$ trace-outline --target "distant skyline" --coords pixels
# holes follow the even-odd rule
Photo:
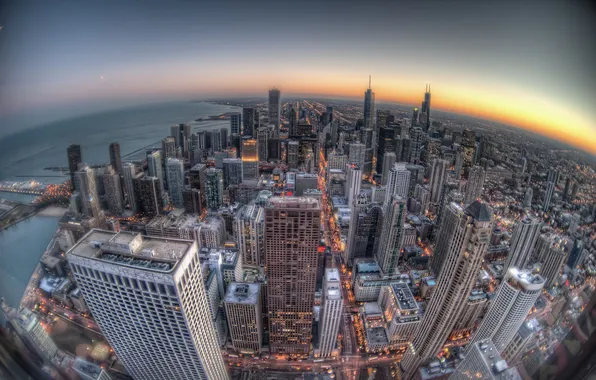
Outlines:
[[[396,102],[420,107],[426,82],[432,85],[432,108],[484,118],[531,130],[596,154],[596,84],[592,74],[596,55],[591,47],[596,41],[593,14],[587,3],[538,1],[485,3],[468,1],[442,2],[283,2],[268,4],[264,2],[222,1],[206,5],[188,1],[135,3],[108,1],[97,4],[70,1],[32,2],[24,0],[0,10],[0,123],[10,130],[80,114],[148,102],[202,98],[249,96],[265,97],[270,86],[281,88],[282,98],[296,95],[363,98],[370,73],[377,102]]]

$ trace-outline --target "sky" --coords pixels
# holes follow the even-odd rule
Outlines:
[[[595,9],[589,2],[565,1],[367,1],[197,1],[88,1],[62,0],[44,1],[15,0],[0,8],[0,129],[14,130],[52,119],[105,109],[156,101],[244,95],[263,96],[272,85],[281,89],[283,95],[362,97],[370,74],[377,100],[419,105],[427,82],[432,84],[432,108],[495,120],[537,132],[596,154],[596,51]]]

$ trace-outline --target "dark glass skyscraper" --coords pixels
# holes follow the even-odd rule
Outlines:
[[[120,145],[116,142],[109,144],[109,149],[110,163],[113,169],[120,175],[122,174],[121,161]]]
[[[75,173],[78,169],[78,164],[82,163],[82,158],[81,149],[80,145],[72,144],[67,148],[67,152],[68,166],[70,174],[71,180],[71,189],[74,190],[75,188]]]

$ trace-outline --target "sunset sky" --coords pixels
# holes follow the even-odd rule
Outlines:
[[[361,97],[371,74],[377,99],[419,105],[426,81],[432,84],[432,108],[496,120],[536,131],[596,154],[596,100],[594,8],[588,8],[589,2],[511,1],[486,2],[478,1],[384,1],[287,1],[218,1],[208,5],[198,1],[58,1],[20,1],[0,10],[0,128],[23,128],[57,118],[130,104],[216,96],[265,95],[268,88],[278,86],[284,95],[315,95]]]

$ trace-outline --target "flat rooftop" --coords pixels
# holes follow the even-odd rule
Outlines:
[[[338,269],[334,268],[330,268],[332,269],[326,269],[325,272],[326,280],[329,282],[339,282],[340,280],[340,275]]]
[[[509,368],[505,360],[502,359],[493,343],[490,339],[488,339],[475,343],[472,349],[477,351],[480,355],[481,360],[484,362],[485,368],[491,376],[490,379],[509,380],[521,380],[521,377],[515,368]]]
[[[388,344],[389,342],[387,337],[386,332],[384,327],[374,327],[366,329],[366,339],[368,344],[381,345]]]
[[[254,305],[258,303],[260,297],[261,285],[257,283],[238,283],[232,282],[228,287],[224,301],[228,303],[232,303]]]
[[[113,264],[127,266],[145,270],[161,272],[169,272],[186,253],[194,242],[185,240],[143,236],[139,234],[126,231],[115,232],[96,229],[92,229],[71,248],[68,254],[102,261]]]
[[[418,305],[408,285],[404,283],[393,283],[391,286],[396,299],[401,310],[418,310]]]
[[[367,302],[365,303],[364,304],[364,309],[366,314],[369,315],[382,314],[382,311],[379,306],[377,302]]]

